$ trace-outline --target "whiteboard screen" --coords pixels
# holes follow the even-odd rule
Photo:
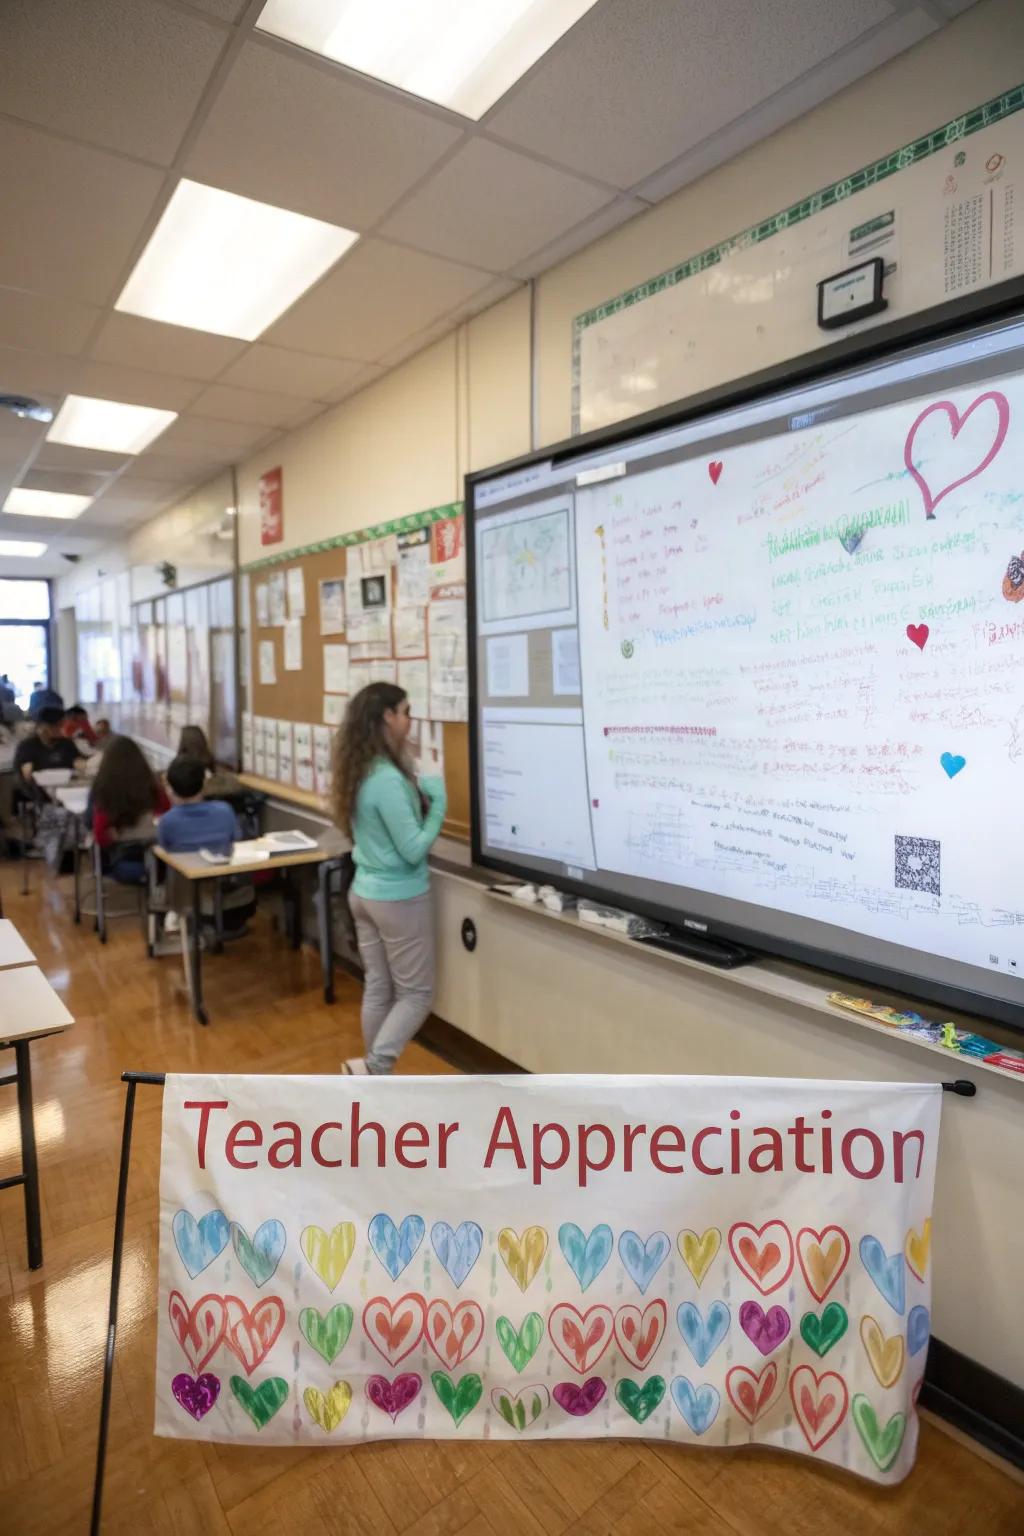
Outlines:
[[[1020,1021],[1024,1016],[1024,880],[1016,831],[1024,787],[1024,323],[979,331],[567,460],[539,461],[472,484],[476,641],[477,854],[489,863],[576,886],[667,919],[705,921],[717,932],[863,975],[898,977],[906,986]]]

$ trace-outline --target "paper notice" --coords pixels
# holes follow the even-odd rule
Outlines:
[[[284,671],[302,671],[302,623],[300,618],[291,618],[286,621],[284,628]]]
[[[243,714],[242,725],[242,766],[244,771],[254,772],[254,727],[252,714],[247,712]]]
[[[323,636],[345,634],[345,604],[344,581],[341,577],[320,581],[319,589],[320,632]]]
[[[427,651],[426,620],[426,606],[398,607],[393,612],[394,646],[396,658],[415,658],[425,656]]]
[[[455,584],[434,589],[428,611],[428,636],[430,671],[430,716],[432,720],[451,721],[465,721],[468,717],[468,699],[466,645],[466,604],[464,583]]]
[[[254,585],[256,623],[257,627],[269,627],[270,623],[269,590],[266,582],[259,582]]]
[[[362,662],[351,662],[350,667],[350,686],[353,696],[372,682],[385,682],[393,684],[397,683],[397,662],[385,660],[369,660]]]
[[[490,637],[486,642],[487,674],[487,694],[493,697],[527,697],[529,693],[529,667],[528,638],[525,633]]]
[[[264,719],[264,728],[265,775],[268,779],[276,780],[278,775],[278,742],[277,721],[273,719]]]
[[[287,593],[285,572],[277,571],[270,576],[268,584],[269,600],[269,625],[276,627],[283,626],[287,619]]]
[[[581,679],[577,628],[552,631],[552,692],[557,695],[581,695]]]
[[[273,640],[261,640],[258,648],[259,660],[259,681],[261,685],[276,685],[275,645]]]
[[[294,774],[293,738],[293,726],[291,721],[277,721],[277,778],[280,783],[292,783]]]
[[[398,559],[397,604],[399,608],[417,608],[425,606],[429,598],[431,575],[431,543],[429,527],[398,535]]]
[[[347,701],[343,696],[332,694],[323,694],[323,719],[326,726],[338,727],[342,722]]]
[[[415,718],[425,719],[429,711],[429,662],[425,659],[400,661],[397,665],[397,683],[408,695],[411,715]]]
[[[344,644],[326,644],[323,648],[323,685],[325,693],[344,694],[349,693],[349,647]]]
[[[294,774],[296,788],[311,792],[314,788],[313,727],[309,724],[296,723],[294,727]]]
[[[263,717],[253,717],[252,771],[258,776],[262,777],[266,776],[266,761],[264,731],[265,723]]]
[[[316,792],[323,797],[328,796],[330,789],[330,771],[333,735],[332,729],[325,725],[315,725],[313,731],[314,779]]]
[[[293,619],[306,616],[304,574],[301,566],[289,567],[286,574],[288,618]]]

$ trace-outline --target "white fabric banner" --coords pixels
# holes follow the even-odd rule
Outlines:
[[[915,1409],[929,1336],[931,1210],[940,1118],[940,1086],[735,1078],[447,1077],[377,1079],[168,1075],[164,1094],[156,1433],[210,1441],[306,1445],[405,1437],[645,1437],[719,1446],[759,1443],[802,1452],[884,1483],[901,1480],[913,1465],[918,1429]]]

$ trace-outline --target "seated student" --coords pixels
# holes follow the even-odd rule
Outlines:
[[[18,744],[14,758],[14,770],[16,778],[14,797],[15,803],[25,800],[31,800],[39,804],[47,802],[51,798],[45,789],[35,782],[34,774],[41,770],[74,769],[84,757],[74,742],[61,734],[63,709],[45,708],[40,711],[33,733]]]
[[[94,728],[95,744],[100,751],[112,738],[112,732],[109,720],[104,717],[97,720]]]
[[[182,728],[178,746],[178,755],[195,759],[202,764],[207,775],[204,786],[204,794],[207,799],[225,799],[244,794],[244,786],[235,774],[217,767],[204,732],[200,726],[188,725]]]
[[[70,739],[82,742],[90,748],[95,748],[97,741],[96,734],[89,720],[87,712],[81,704],[75,704],[67,709],[62,725],[62,734]]]
[[[34,719],[40,719],[43,709],[57,709],[63,716],[64,708],[64,702],[60,694],[42,682],[37,682],[34,687],[29,699],[28,713]]]
[[[230,853],[236,837],[236,824],[234,812],[225,802],[204,799],[206,770],[196,758],[179,755],[170,764],[166,776],[172,799],[172,809],[161,818],[158,828],[159,845],[169,852],[198,852],[204,848],[215,853]]]
[[[103,755],[89,798],[93,839],[106,853],[105,862],[114,878],[123,883],[142,883],[145,878],[145,846],[155,840],[156,818],[170,809],[167,796],[138,745],[129,737],[119,736],[112,739]]]

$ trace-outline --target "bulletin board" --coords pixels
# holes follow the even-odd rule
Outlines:
[[[243,677],[248,680],[243,728],[243,769],[303,803],[318,803],[322,790],[323,753],[336,734],[339,717],[351,694],[380,675],[408,688],[422,736],[419,763],[424,773],[442,766],[448,794],[445,834],[468,841],[470,828],[468,710],[463,681],[460,719],[432,720],[431,701],[441,700],[440,683],[452,689],[437,706],[442,714],[460,713],[458,671],[445,680],[439,672],[438,647],[451,642],[465,670],[465,576],[462,505],[454,503],[254,562],[243,569],[248,586],[248,626],[243,630]],[[426,592],[421,645],[416,642],[417,623],[398,618],[412,606],[402,600],[405,551],[418,549],[431,574],[420,573]],[[378,613],[378,636],[386,631],[388,640],[363,638],[350,599],[366,579],[374,596],[386,589],[387,624]],[[321,583],[340,583],[344,598],[343,628],[328,618],[326,633],[321,612]],[[344,648],[347,678],[329,677],[325,647]],[[261,751],[260,730],[269,735],[269,722],[284,726],[276,759],[269,748]],[[421,683],[428,676],[427,696],[415,700],[408,665]],[[311,735],[314,760],[313,783],[302,763]],[[267,647],[273,663],[273,682],[266,680]],[[438,616],[449,622],[450,637],[437,628]],[[431,746],[441,748],[441,764]]]

